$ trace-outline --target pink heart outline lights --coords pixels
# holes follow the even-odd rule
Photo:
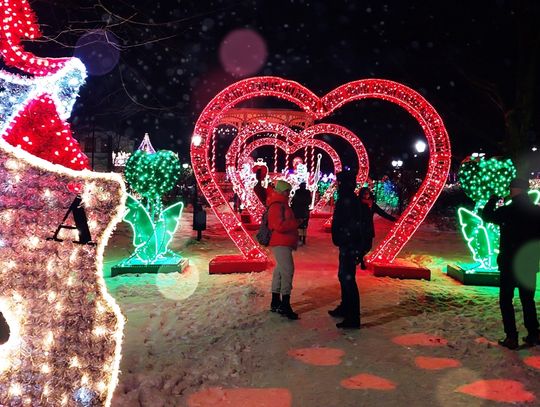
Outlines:
[[[231,238],[241,252],[242,256],[223,258],[224,262],[228,261],[233,266],[220,268],[216,267],[216,272],[249,271],[257,271],[266,268],[267,258],[265,253],[245,230],[219,188],[209,163],[209,151],[212,132],[217,122],[225,111],[241,102],[252,98],[274,96],[294,103],[317,120],[323,119],[345,104],[353,101],[370,98],[381,99],[396,104],[409,112],[420,124],[426,136],[430,154],[426,177],[408,206],[383,240],[374,250],[367,261],[391,264],[425,218],[442,190],[448,175],[451,161],[451,152],[450,141],[442,120],[436,110],[417,92],[399,83],[387,80],[369,79],[354,81],[340,86],[321,98],[298,83],[277,77],[254,77],[237,82],[226,88],[213,98],[205,108],[196,123],[191,147],[191,155],[195,176],[204,195]],[[210,271],[218,264],[220,259],[216,258],[210,263]],[[242,262],[253,263],[245,267],[240,266]]]
[[[243,188],[244,186],[237,172],[238,165],[255,150],[261,146],[274,145],[289,154],[293,153],[308,146],[318,147],[327,153],[333,161],[335,173],[341,171],[342,167],[341,161],[336,151],[325,141],[313,138],[318,135],[327,134],[338,136],[348,142],[356,153],[358,170],[357,182],[362,184],[366,181],[369,173],[369,163],[366,149],[358,137],[349,130],[341,126],[333,124],[319,124],[309,127],[298,133],[281,124],[262,122],[248,125],[242,128],[233,141],[226,155],[226,171],[233,183],[233,188]],[[259,223],[265,208],[252,192],[248,191],[245,206],[253,218],[255,223]],[[313,211],[315,213],[321,212],[335,189],[331,186],[318,202]],[[272,133],[276,136],[261,138],[246,144],[250,138],[263,133]],[[285,140],[281,140],[277,137],[282,136]]]

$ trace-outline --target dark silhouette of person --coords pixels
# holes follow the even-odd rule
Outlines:
[[[306,189],[306,182],[301,182],[297,190],[296,190],[291,202],[291,207],[294,213],[295,218],[299,221],[298,229],[300,242],[305,245],[306,241],[307,231],[310,214],[310,209],[309,209],[312,200],[311,191]]]
[[[262,204],[266,206],[267,196],[267,191],[262,184],[263,178],[263,173],[261,169],[256,170],[256,175],[257,183],[254,188],[254,192]]]
[[[499,302],[504,329],[506,336],[499,344],[510,349],[516,349],[519,345],[513,302],[515,288],[518,288],[523,311],[524,324],[529,334],[523,339],[526,344],[532,346],[540,343],[539,332],[539,325],[534,297],[536,288],[536,275],[540,258],[540,207],[535,205],[531,200],[528,194],[528,180],[516,178],[510,182],[510,196],[513,200],[509,204],[496,208],[496,204],[501,198],[493,195],[483,209],[482,216],[484,220],[500,226],[500,244],[497,262],[500,274],[500,281]]]
[[[233,208],[235,212],[240,212],[241,214],[241,203],[239,195],[235,192],[234,191],[233,198]]]
[[[373,192],[368,187],[364,187],[360,189],[359,195],[361,204],[362,236],[362,240],[360,252],[358,259],[361,269],[367,269],[364,261],[364,257],[372,248],[375,231],[373,217],[375,213],[388,220],[395,222],[396,218],[386,212],[376,204]]]
[[[348,171],[344,171],[337,174],[338,192],[338,198],[334,210],[331,230],[333,244],[339,248],[339,256],[338,277],[341,289],[341,302],[337,308],[327,312],[334,317],[344,317],[343,321],[335,325],[340,328],[360,329],[360,300],[358,288],[356,282],[356,260],[358,256],[362,238],[360,201],[354,192],[356,185],[355,173]]]
[[[197,231],[197,241],[200,241],[202,238],[202,231],[206,230],[206,212],[203,208],[202,204],[197,202],[194,206],[193,217],[193,230]]]

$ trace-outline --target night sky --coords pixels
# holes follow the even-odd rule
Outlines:
[[[274,75],[297,81],[321,95],[348,81],[366,78],[383,78],[398,81],[420,92],[439,112],[447,126],[456,163],[474,151],[483,151],[490,155],[506,153],[504,113],[515,104],[516,84],[520,67],[539,48],[518,48],[518,30],[523,22],[519,7],[525,7],[528,17],[539,19],[538,2],[494,0],[490,1],[374,1],[270,0],[266,1],[104,0],[100,3],[80,0],[65,2],[47,0],[32,2],[46,36],[55,40],[30,46],[36,53],[48,56],[77,54],[95,74],[90,76],[75,107],[72,120],[75,133],[88,131],[92,120],[101,128],[114,130],[122,136],[139,140],[146,131],[150,133],[155,147],[178,151],[183,158],[188,156],[190,138],[196,119],[209,99],[227,85],[245,77],[224,66],[220,56],[220,44],[233,30],[248,28],[258,33],[266,48],[266,59],[263,48],[260,67],[247,76]],[[359,135],[379,166],[388,165],[391,159],[402,158],[408,164],[412,158],[414,141],[424,138],[416,121],[400,108],[389,103],[371,100],[351,104],[326,121],[343,124]],[[538,105],[527,135],[531,147],[538,142]],[[105,30],[108,39],[117,43],[116,49],[103,43],[104,31],[88,36],[95,29]],[[91,44],[76,49],[77,42]],[[96,54],[106,55],[105,61],[96,58]],[[251,51],[240,49],[240,54],[247,55]],[[266,100],[254,105],[266,106]]]

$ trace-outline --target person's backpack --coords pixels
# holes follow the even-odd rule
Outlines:
[[[272,234],[272,230],[268,227],[268,216],[270,207],[274,204],[270,204],[266,209],[262,217],[260,226],[258,231],[256,235],[256,239],[258,243],[264,246],[268,246],[270,242]],[[285,217],[285,209],[283,204],[281,204],[282,208],[282,219],[286,218]]]

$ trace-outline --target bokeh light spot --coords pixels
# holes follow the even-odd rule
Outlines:
[[[220,45],[219,54],[221,63],[224,70],[235,77],[240,78],[252,75],[258,72],[265,63],[267,56],[267,47],[263,38],[256,32],[250,29],[238,29],[231,32],[225,37]]]
[[[74,55],[82,61],[86,67],[89,74],[96,76],[104,75],[112,71],[118,63],[120,56],[117,37],[112,33],[106,30],[93,30],[80,38],[77,42]]]

